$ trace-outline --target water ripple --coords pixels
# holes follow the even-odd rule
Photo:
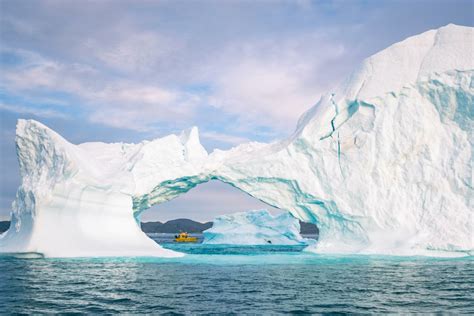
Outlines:
[[[0,257],[0,313],[76,313],[187,314],[260,314],[358,313],[474,313],[474,262],[472,258],[456,259],[405,258],[383,257],[337,257],[309,255],[304,253],[285,253],[281,251],[245,256],[233,249],[234,255],[191,255],[178,260],[146,259],[110,259],[66,260],[37,259],[33,260]]]

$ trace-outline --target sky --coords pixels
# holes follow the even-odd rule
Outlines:
[[[142,0],[91,1],[85,0],[0,0],[0,219],[7,219],[20,181],[15,150],[15,125],[18,118],[34,119],[43,122],[73,143],[92,141],[119,142],[134,142],[161,137],[194,126],[199,126],[201,141],[208,151],[218,148],[225,149],[250,140],[266,142],[283,138],[292,132],[299,116],[318,101],[322,94],[328,93],[365,58],[407,37],[451,23],[473,26],[474,21],[474,0],[329,1],[235,0],[154,1]],[[175,200],[153,208],[143,215],[145,220],[164,220],[181,217],[208,220],[219,213],[235,211],[265,206],[225,183],[212,182],[200,186]]]

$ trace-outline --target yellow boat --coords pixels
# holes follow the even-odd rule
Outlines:
[[[197,242],[197,237],[192,237],[187,234],[189,233],[183,232],[182,232],[178,235],[176,235],[174,241],[177,242]]]

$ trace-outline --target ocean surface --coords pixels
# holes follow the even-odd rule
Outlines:
[[[473,257],[450,259],[415,257],[349,256],[325,256],[306,253],[300,247],[267,245],[255,247],[231,247],[196,244],[172,244],[172,235],[159,234],[150,236],[166,247],[187,252],[187,256],[177,259],[131,258],[95,259],[22,259],[10,257],[0,257],[0,313],[113,313],[186,314],[302,314],[329,312],[362,313],[430,313],[441,312],[474,314],[474,262]]]

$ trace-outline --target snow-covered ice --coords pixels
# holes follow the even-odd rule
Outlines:
[[[269,144],[247,143],[225,151],[216,150],[209,155],[200,144],[197,129],[138,144],[117,144],[89,143],[73,145],[39,122],[19,120],[16,139],[22,182],[13,205],[12,225],[9,231],[0,237],[0,252],[39,252],[49,256],[131,256],[135,255],[176,256],[180,254],[161,248],[143,234],[137,224],[141,213],[151,206],[177,197],[199,184],[214,179],[228,183],[268,204],[290,212],[296,218],[318,224],[320,231],[319,242],[309,250],[317,252],[340,253],[415,254],[472,253],[474,240],[473,172],[472,167],[474,103],[474,28],[450,25],[403,40],[370,57],[341,85],[327,94],[301,117],[294,133],[285,140]]]
[[[288,212],[282,213],[274,216],[266,210],[252,210],[254,211],[240,212],[216,217],[213,221],[213,226],[203,232],[204,238],[203,244],[226,244],[249,245],[262,245],[266,244],[279,245],[308,245],[312,241],[304,238],[300,234],[300,227],[299,220],[294,217]]]

